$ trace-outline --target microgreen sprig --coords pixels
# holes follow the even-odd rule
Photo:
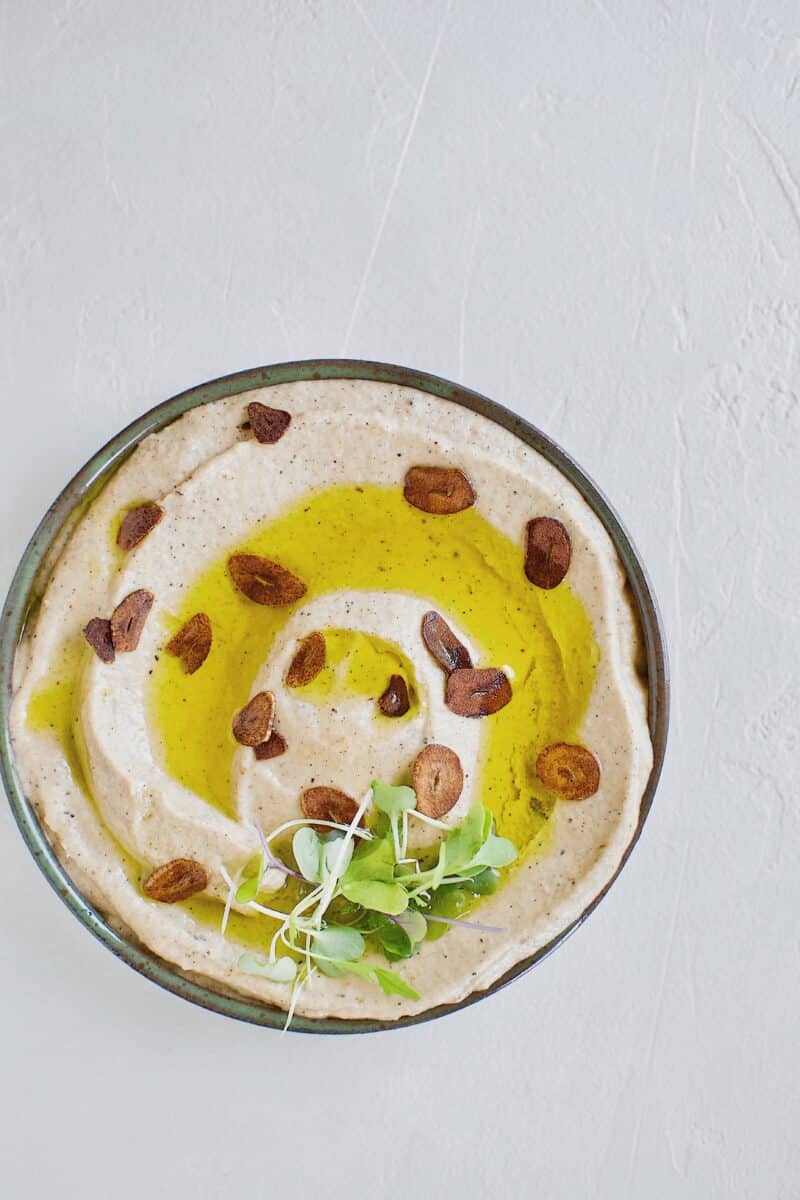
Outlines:
[[[462,824],[453,827],[417,812],[414,789],[376,781],[362,799],[349,825],[301,818],[283,823],[267,837],[256,827],[263,850],[255,872],[242,880],[240,870],[231,876],[224,867],[220,869],[228,889],[222,925],[224,934],[232,904],[269,916],[279,922],[265,957],[249,952],[241,954],[237,966],[241,972],[293,986],[286,1025],[288,1029],[302,990],[317,972],[335,978],[349,973],[377,985],[387,994],[417,1000],[420,994],[399,974],[364,957],[377,947],[390,963],[410,958],[433,932],[428,925],[456,926],[487,932],[503,932],[495,927],[453,916],[438,909],[451,893],[463,898],[468,891],[474,899],[496,888],[499,870],[511,864],[518,854],[512,842],[496,834],[491,813],[479,804],[473,805]],[[309,889],[288,913],[267,906],[258,900],[267,872],[274,868],[301,881]],[[433,862],[430,855],[414,857],[408,854],[408,816],[447,831]],[[277,856],[269,843],[293,829],[291,845],[296,870]],[[368,830],[361,824],[370,805],[378,818]],[[350,919],[343,922],[329,916],[336,903],[338,917],[344,912]]]

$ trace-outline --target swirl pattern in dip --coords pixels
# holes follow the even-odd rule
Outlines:
[[[464,790],[444,822],[457,826],[476,799],[492,811],[498,832],[522,851],[499,891],[479,903],[480,920],[504,931],[490,936],[459,927],[423,946],[401,969],[421,1000],[383,995],[363,979],[315,976],[304,990],[297,1010],[309,1016],[397,1017],[462,998],[489,983],[571,923],[611,878],[632,835],[651,762],[644,692],[635,669],[638,646],[620,565],[604,528],[569,482],[532,450],[486,419],[412,389],[360,381],[284,384],[200,407],[144,442],[88,507],[54,567],[38,613],[19,649],[12,731],[20,773],[67,869],[91,899],[125,929],[175,965],[219,985],[286,1006],[286,987],[236,970],[243,946],[262,950],[275,925],[239,906],[222,936],[219,919],[227,895],[224,874],[236,875],[260,848],[254,824],[267,830],[300,815],[299,796],[310,786],[330,786],[359,797],[375,777],[399,783],[426,742],[445,744],[457,752],[464,771]],[[502,668],[513,686],[511,703],[480,721],[457,715],[444,703],[444,676],[420,637],[421,618],[432,608],[441,614],[478,664]],[[603,767],[599,790],[578,804],[559,801],[536,776],[537,755],[556,741],[588,745]],[[262,608],[233,587],[226,562],[233,552],[252,552],[278,561],[306,583],[307,593],[293,605]],[[86,646],[81,630],[139,588],[156,597],[135,651],[105,663]],[[474,488],[476,504],[446,517],[423,512],[403,499],[403,482],[409,467],[427,464],[459,467]],[[573,556],[565,582],[547,591],[529,582],[523,569],[525,528],[533,516],[555,517],[568,528]],[[263,761],[232,737],[231,717],[261,689],[274,692],[285,753]],[[141,885],[151,870],[172,859],[195,859],[209,874],[204,894],[169,906],[148,898]],[[164,647],[189,617],[208,613],[214,638],[206,660],[192,675]],[[324,632],[329,658],[323,671],[305,686],[287,688],[285,674],[301,639],[318,630]],[[291,414],[291,424],[274,444],[262,444],[241,428],[248,402],[256,398]],[[158,503],[164,515],[131,550],[120,552],[115,539],[124,514],[145,500]],[[384,717],[375,701],[393,673],[409,685],[408,713]]]

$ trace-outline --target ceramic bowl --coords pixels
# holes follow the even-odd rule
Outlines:
[[[646,660],[649,724],[654,754],[653,767],[640,804],[638,824],[614,878],[618,875],[637,840],[652,804],[665,753],[669,703],[668,666],[664,632],[656,601],[641,559],[613,508],[584,471],[546,435],[496,402],[446,380],[408,368],[363,361],[337,360],[309,360],[246,370],[199,385],[156,406],[113,438],[75,475],[47,511],[26,548],[5,601],[0,642],[0,771],[20,833],[45,877],[77,918],[113,953],[160,986],[204,1008],[258,1025],[283,1028],[285,1012],[257,1001],[219,992],[185,975],[141,945],[121,937],[79,891],[58,860],[30,803],[23,792],[15,766],[8,724],[14,656],[28,616],[45,586],[51,551],[96,492],[145,436],[161,429],[188,410],[223,397],[294,380],[361,379],[404,385],[450,400],[495,421],[539,452],[572,482],[607,529],[627,574],[632,602],[640,624]],[[457,1004],[443,1005],[394,1021],[294,1018],[292,1030],[313,1033],[358,1033],[394,1029],[436,1018],[465,1007],[499,990],[541,962],[587,918],[610,888],[613,878],[577,919],[548,944],[516,964],[488,988],[472,994]]]

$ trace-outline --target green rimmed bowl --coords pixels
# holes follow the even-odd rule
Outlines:
[[[627,574],[632,603],[641,628],[646,663],[649,727],[653,745],[653,766],[640,804],[638,824],[613,878],[571,925],[538,951],[519,962],[487,988],[474,993],[458,1003],[434,1007],[422,1013],[392,1021],[294,1018],[292,1029],[312,1033],[356,1033],[381,1031],[430,1020],[467,1006],[500,989],[541,961],[588,917],[611,886],[638,839],[651,806],[664,759],[669,718],[669,683],[666,644],[661,618],[643,563],[618,517],[597,487],[571,458],[543,433],[494,401],[438,377],[399,366],[351,360],[310,360],[247,370],[199,385],[162,403],[132,423],[95,454],[62,491],[43,518],[24,553],[5,601],[0,639],[0,771],[17,824],[28,847],[47,880],[78,919],[119,958],[162,987],[204,1008],[255,1024],[283,1028],[286,1013],[281,1009],[211,989],[188,977],[144,947],[119,935],[79,891],[59,862],[19,781],[8,728],[14,656],[28,617],[43,590],[55,549],[98,490],[144,437],[159,430],[190,409],[215,400],[259,388],[298,380],[359,379],[403,385],[455,402],[496,422],[541,454],[572,482],[607,529]]]

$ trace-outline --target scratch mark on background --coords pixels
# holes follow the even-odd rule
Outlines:
[[[689,167],[690,185],[694,188],[700,121],[703,106],[704,94],[703,81],[699,81],[697,87],[691,141]]]
[[[653,140],[654,146],[643,226],[644,249],[648,273],[652,281],[657,285],[655,264],[658,256],[652,250],[652,223],[656,192],[661,166],[661,162],[668,125],[668,120],[673,91],[674,69],[669,76],[665,87],[657,131]]]
[[[800,186],[791,171],[785,157],[754,121],[746,118],[741,118],[751,131],[760,147],[781,192],[789,205],[796,227],[800,233]]]
[[[616,21],[612,15],[608,10],[602,0],[591,0],[591,5],[603,18],[617,36],[621,36],[619,27]]]
[[[681,896],[686,875],[690,844],[686,842],[671,917],[668,937],[662,964],[660,981],[653,1022],[644,1059],[644,1088],[647,1095],[647,1084],[652,1068],[655,1044],[663,1010],[669,964],[675,939]],[[640,1107],[633,1138],[629,1163],[626,1191],[629,1195],[637,1159],[642,1127],[647,1107],[643,1102]]]
[[[353,5],[367,30],[381,51],[384,57],[395,73],[413,96],[414,88],[408,77],[397,62],[371,21],[358,0],[351,0]]]
[[[724,151],[728,159],[728,170],[731,177],[743,210],[748,220],[753,241],[754,253],[758,262],[762,260],[760,245],[761,241],[768,246],[776,261],[785,263],[785,258],[772,237],[767,227],[762,225],[746,191],[737,160],[730,150],[726,149]]]
[[[665,90],[654,145],[654,149],[649,183],[648,194],[647,227],[649,228],[652,215],[652,208],[660,169],[665,137],[667,132],[668,119],[673,87],[673,75],[671,71]]]
[[[703,51],[706,58],[709,56],[711,37],[712,26],[715,13],[715,6],[712,2],[710,6],[704,36],[704,46]]]
[[[360,308],[379,245],[382,238],[416,127],[441,44],[443,35],[454,0],[448,0],[448,4],[438,30],[423,80],[420,87],[406,134],[401,149],[381,216],[356,295],[344,339],[342,354],[346,357],[355,322]]]
[[[684,531],[684,497],[690,495],[686,483],[686,463],[688,456],[688,441],[680,405],[674,416],[674,428],[676,451],[676,456],[673,480],[675,525],[676,541],[681,562],[687,567],[691,561],[691,556],[687,548]]]

